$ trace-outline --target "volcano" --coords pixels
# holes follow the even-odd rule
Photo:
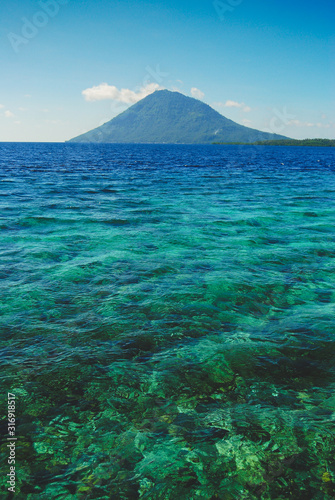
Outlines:
[[[286,139],[288,138],[280,135],[263,132],[240,125],[225,117],[203,102],[176,92],[165,90],[159,90],[149,95],[101,126],[72,139],[67,142],[90,143],[135,143],[180,144],[210,144],[214,142],[233,143],[233,142],[250,143],[261,141]]]

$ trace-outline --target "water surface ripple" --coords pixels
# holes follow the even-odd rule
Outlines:
[[[17,394],[17,500],[26,499],[215,499],[330,499],[335,497],[334,460],[335,381],[334,377],[335,187],[335,150],[330,148],[300,148],[236,146],[21,144],[1,143],[0,148],[0,282],[2,386],[1,413],[6,433],[7,391]],[[5,435],[1,448],[3,464],[6,471],[8,454]],[[5,472],[1,478],[3,494],[7,491]]]

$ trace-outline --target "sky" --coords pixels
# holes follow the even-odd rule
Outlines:
[[[0,4],[0,141],[62,142],[105,123],[154,90],[165,88],[198,98],[228,118],[246,126],[299,139],[312,137],[335,138],[335,46],[334,23],[335,5],[333,0],[294,2],[286,0],[171,0],[167,1],[99,0],[6,0]]]

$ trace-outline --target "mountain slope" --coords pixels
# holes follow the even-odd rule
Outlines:
[[[206,104],[198,100],[179,93],[166,90],[157,91],[138,102],[119,115],[103,125],[86,133],[72,139],[68,142],[128,143],[163,143],[206,144],[216,142],[249,142],[284,139],[284,136],[262,132],[240,125],[226,118]]]

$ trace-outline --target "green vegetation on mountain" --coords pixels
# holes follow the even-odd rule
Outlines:
[[[318,139],[311,139],[297,140],[291,139],[281,140],[259,141],[254,144],[258,145],[262,145],[285,146],[298,146],[331,147],[335,147],[335,140],[316,138]]]
[[[196,99],[188,97],[180,93],[166,90],[157,91],[138,102],[116,117],[99,127],[72,139],[68,142],[119,143],[162,143],[185,144],[210,144],[214,142],[232,142],[239,141],[247,143],[252,143],[258,141],[286,139],[286,137],[275,134],[266,133],[240,125],[226,118],[206,104]]]

